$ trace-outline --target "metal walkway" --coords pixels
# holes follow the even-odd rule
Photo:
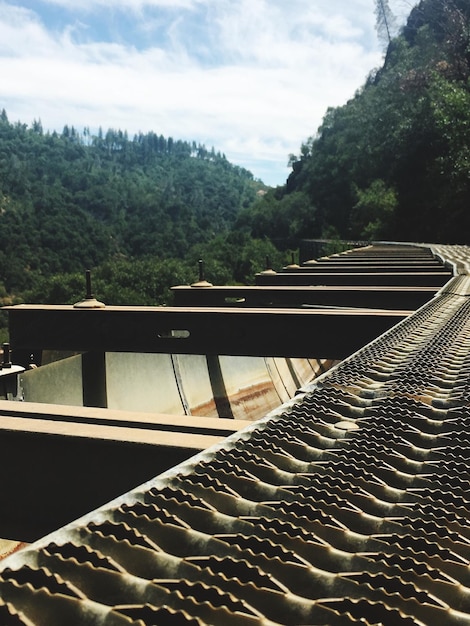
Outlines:
[[[440,247],[435,250],[457,274],[427,304],[302,390],[295,399],[245,429],[133,491],[4,560],[0,574],[0,623],[9,625],[120,624],[158,625],[264,625],[279,624],[401,626],[470,624],[470,352],[470,278],[466,275],[470,249]],[[368,250],[369,255],[394,257],[430,255],[427,248],[391,247]],[[339,264],[355,253],[336,256]]]

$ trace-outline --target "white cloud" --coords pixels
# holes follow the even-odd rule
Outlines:
[[[327,108],[345,102],[363,83],[368,72],[380,63],[381,54],[375,37],[373,7],[370,0],[331,0],[327,3],[307,0],[156,0],[48,0],[69,10],[67,24],[53,30],[34,12],[0,1],[0,73],[2,77],[0,107],[5,107],[10,118],[28,123],[40,117],[45,128],[61,130],[64,125],[127,129],[130,133],[153,130],[166,136],[204,142],[225,153],[228,158],[252,169],[255,175],[273,183],[282,183],[287,173],[286,165],[289,153],[298,152],[302,141],[315,132]],[[135,45],[124,36],[111,43],[91,38],[86,27],[97,5],[136,11],[130,29],[164,29],[165,38],[146,39],[146,46]],[[174,9],[169,16],[164,7]]]
[[[147,8],[189,9],[191,9],[197,5],[205,2],[205,0],[46,0],[49,4],[62,7],[70,11],[83,12],[91,12],[95,11],[97,7],[104,7],[105,9],[114,10],[118,9],[135,11],[139,12]]]

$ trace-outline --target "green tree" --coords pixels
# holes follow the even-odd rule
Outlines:
[[[388,188],[383,180],[378,179],[372,182],[366,190],[356,189],[357,201],[353,208],[351,216],[351,237],[368,240],[377,240],[382,238],[393,231],[393,221],[396,208],[398,203],[397,194],[393,188]]]

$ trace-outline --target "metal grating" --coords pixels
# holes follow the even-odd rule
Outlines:
[[[470,278],[462,276],[425,306],[303,390],[296,399],[218,445],[9,558],[0,573],[0,624],[68,624],[260,625],[279,624],[401,626],[470,624],[470,473],[470,343]],[[440,252],[450,259],[452,248]]]

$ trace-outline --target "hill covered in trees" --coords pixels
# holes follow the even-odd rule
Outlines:
[[[468,243],[470,230],[470,3],[466,0],[423,0],[412,10],[402,33],[390,42],[382,68],[371,73],[362,89],[346,105],[328,110],[318,131],[302,145],[300,155],[291,157],[292,172],[286,185],[270,192],[252,209],[242,211],[237,225],[249,228],[253,236],[265,235],[275,238],[286,232],[296,237],[336,236],[344,238],[379,239],[457,243]]]
[[[0,115],[0,267],[6,292],[23,293],[32,288],[37,296],[38,286],[55,274],[82,272],[86,268],[119,263],[122,270],[126,261],[148,258],[161,261],[171,258],[183,259],[194,246],[203,246],[216,237],[229,232],[241,208],[250,208],[263,184],[254,180],[251,173],[228,162],[224,156],[195,143],[173,140],[154,133],[139,134],[130,140],[125,132],[111,129],[93,136],[87,128],[81,133],[66,125],[61,133],[44,133],[40,122],[36,121],[29,127],[21,122],[11,123],[4,109]],[[108,275],[116,272],[108,268]]]

